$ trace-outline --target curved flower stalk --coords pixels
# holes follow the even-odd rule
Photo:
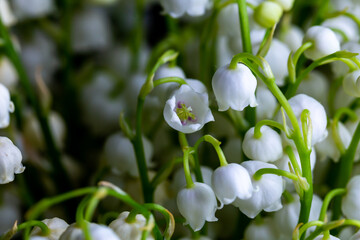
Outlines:
[[[47,240],[59,239],[63,232],[68,228],[69,224],[68,224],[63,220],[59,218],[55,217],[56,218],[46,219],[42,220],[42,221],[49,229],[49,233],[48,235],[44,235],[42,231],[39,227],[35,227],[32,231],[30,235],[30,239],[33,240],[37,239],[40,240],[40,239]]]
[[[166,103],[163,114],[166,121],[171,127],[178,131],[185,133],[192,133],[197,131],[201,129],[204,125],[210,121],[214,121],[214,118],[209,107],[208,98],[207,94],[201,94],[194,91],[191,87],[186,85],[182,85]]]

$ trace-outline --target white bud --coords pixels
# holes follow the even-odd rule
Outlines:
[[[227,164],[229,165],[218,167],[214,172],[212,176],[212,185],[215,193],[221,204],[219,208],[222,208],[224,204],[226,205],[232,203],[238,199],[249,199],[252,195],[253,191],[253,187],[251,181],[248,171],[242,166],[238,164],[234,163]]]
[[[225,111],[230,108],[238,111],[242,111],[246,107],[249,105],[253,107],[257,106],[255,92],[257,84],[257,80],[248,67],[243,64],[237,64],[237,67],[234,69],[229,69],[229,64],[218,69],[215,73],[212,79],[212,85],[215,96],[219,106],[219,111]]]
[[[278,160],[283,154],[283,150],[281,138],[277,132],[271,128],[267,126],[262,126],[260,130],[261,134],[261,138],[255,138],[254,133],[255,127],[250,128],[246,133],[244,138],[242,147],[245,155],[251,159],[259,160],[265,162],[272,162]]]
[[[178,193],[177,198],[177,205],[181,214],[186,219],[186,223],[189,224],[194,231],[199,231],[204,225],[206,220],[211,222],[218,220],[215,216],[215,212],[217,209],[217,203],[215,195],[212,189],[207,185],[203,183],[195,182],[193,188],[185,188]]]
[[[127,138],[121,133],[117,133],[110,136],[106,141],[104,149],[105,157],[109,165],[113,168],[121,173],[128,173],[135,178],[139,176],[136,159],[135,152],[131,141]],[[153,154],[153,150],[151,142],[143,136],[143,141],[146,163],[147,161],[147,165],[151,165],[151,159]]]
[[[168,124],[173,128],[178,131],[185,133],[191,133],[195,132],[199,130],[207,123],[214,120],[214,118],[209,107],[208,98],[208,94],[200,94],[193,90],[190,86],[186,85],[182,85],[179,89],[175,91],[173,95],[166,103],[163,113],[165,119]]]
[[[280,4],[276,2],[266,1],[265,1],[258,5],[255,9],[254,14],[254,18],[258,24],[265,28],[270,28],[274,26],[280,19],[283,13],[283,10]]]
[[[109,226],[117,234],[119,238],[123,239],[140,240],[142,235],[143,230],[147,224],[146,219],[143,215],[139,214],[136,215],[135,220],[135,221],[130,223],[126,222],[126,218],[130,215],[128,211],[123,211],[118,217],[118,218],[111,222]],[[147,240],[153,240],[153,237],[150,233],[146,239]]]
[[[315,60],[324,57],[333,53],[340,50],[340,44],[334,32],[328,28],[320,26],[311,26],[307,31],[304,36],[303,43],[307,42],[311,42],[313,45],[308,49],[304,52],[305,56],[311,60]]]
[[[5,184],[13,181],[14,179],[14,174],[18,174],[23,172],[25,169],[21,163],[22,159],[22,155],[19,149],[13,144],[11,140],[6,137],[0,137],[0,184]]]
[[[14,111],[14,105],[12,101],[10,99],[10,94],[8,90],[4,85],[0,83],[0,129],[8,127],[10,123],[10,115],[9,113]]]
[[[91,236],[93,240],[105,240],[103,239],[110,240],[120,240],[120,239],[115,233],[112,229],[106,226],[93,223],[88,223],[89,225],[89,229]],[[82,229],[75,224],[72,224],[66,229],[60,237],[59,240],[85,240],[85,237]]]
[[[334,18],[330,18],[324,21],[321,25],[330,29],[335,29],[341,32],[345,35],[345,39],[342,34],[335,32],[335,33],[337,37],[340,42],[354,41],[355,42],[359,40],[359,33],[358,26],[353,20],[346,16],[342,15],[339,16]]]
[[[242,166],[249,172],[254,190],[251,198],[247,199],[236,199],[233,205],[239,208],[241,212],[250,218],[254,218],[263,210],[269,212],[277,211],[282,208],[281,200],[281,196],[283,192],[283,182],[282,177],[272,174],[263,174],[260,180],[254,180],[253,176],[259,169],[266,168],[271,168],[278,169],[275,165],[258,161],[247,161],[242,163]]]
[[[45,219],[41,221],[46,224],[50,231],[49,235],[42,235],[42,232],[40,228],[39,227],[35,227],[31,232],[31,236],[30,240],[35,240],[36,237],[41,237],[45,240],[54,240],[58,239],[67,228],[70,225],[63,220],[59,218],[55,217],[51,219]]]
[[[360,191],[359,187],[360,181],[360,175],[355,175],[357,176],[352,177],[348,183],[346,187],[347,193],[343,196],[342,201],[341,208],[343,213],[345,217],[351,219],[360,220],[360,200],[359,202],[360,196]]]

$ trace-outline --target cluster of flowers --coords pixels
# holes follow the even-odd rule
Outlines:
[[[257,239],[360,239],[359,165],[360,155],[359,99],[360,95],[360,19],[360,3],[348,0],[332,0],[309,19],[296,19],[296,15],[307,10],[307,5],[295,0],[155,0],[139,1],[95,0],[78,2],[47,0],[0,0],[0,37],[3,50],[0,60],[0,185],[0,238],[9,239],[22,229],[31,240],[50,239],[170,239],[174,233],[176,239]],[[52,205],[86,194],[73,216],[73,203],[49,210]],[[234,225],[240,214],[252,219],[240,228]],[[131,210],[110,198],[98,203],[108,195],[114,196],[131,206]],[[159,34],[146,34],[145,28],[167,35],[154,40]],[[157,17],[166,22],[167,31],[160,28]],[[212,149],[199,148],[201,142],[211,143]],[[41,213],[50,217],[42,221],[35,220]],[[21,205],[28,210],[22,223]],[[155,215],[156,210],[165,217],[165,221]],[[336,172],[334,179],[329,179],[329,171]],[[111,189],[104,193],[102,187],[112,185]],[[34,191],[39,183],[42,194]],[[178,133],[179,146],[173,133]],[[100,182],[99,187],[87,187]],[[48,198],[36,204],[43,196]],[[328,205],[335,196],[333,206]],[[337,227],[344,227],[339,234]],[[229,233],[223,231],[225,225]]]

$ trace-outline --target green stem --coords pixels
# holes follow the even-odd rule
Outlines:
[[[154,189],[170,175],[176,164],[184,162],[183,161],[183,159],[178,157],[177,158],[173,158],[172,160],[165,163],[156,174],[154,178],[152,179],[151,184]]]
[[[137,164],[139,174],[142,185],[142,190],[145,203],[149,203],[153,202],[153,189],[150,183],[148,173],[147,167],[144,150],[142,139],[142,114],[144,102],[144,99],[139,96],[138,98],[136,114],[136,133],[134,138],[132,141],[133,146],[134,146]]]
[[[359,143],[360,139],[360,124],[359,122],[356,129],[352,139],[349,146],[341,157],[340,162],[339,172],[337,178],[337,182],[336,187],[339,188],[345,188],[350,178],[352,173],[353,165],[357,147]],[[341,198],[337,197],[334,202],[334,205],[332,218],[333,220],[338,219],[341,215]]]
[[[283,125],[277,122],[272,120],[265,119],[260,121],[255,125],[254,132],[254,138],[261,138],[262,134],[261,131],[261,127],[265,125],[274,127],[280,130],[283,130],[284,132],[284,128]]]
[[[196,142],[196,143],[194,147],[194,151],[196,152],[201,142],[205,141],[213,145],[214,148],[218,156],[219,160],[221,166],[225,166],[229,163],[227,163],[226,158],[220,146],[221,142],[217,140],[217,139],[210,135],[206,135],[202,137]]]
[[[299,234],[298,236],[300,237],[305,233],[308,228],[315,226],[320,226],[324,225],[324,222],[320,221],[313,221],[309,222],[303,225],[299,230]],[[297,239],[299,238],[294,238]]]
[[[107,189],[102,187],[96,191],[90,199],[87,206],[84,217],[85,220],[91,222],[93,216],[96,208],[99,203],[101,199],[105,198],[107,195]]]
[[[44,223],[40,221],[36,220],[32,220],[25,222],[19,225],[18,224],[17,231],[21,231],[21,230],[30,228],[35,226],[40,228],[42,232],[42,236],[46,236],[50,234],[50,230],[48,226]],[[28,240],[30,236],[26,235],[24,237],[25,240]]]
[[[185,148],[183,151],[183,165],[185,177],[187,185],[186,187],[189,188],[193,188],[194,186],[193,179],[192,181],[191,175],[189,163],[189,158],[190,148]]]
[[[0,18],[0,34],[4,42],[5,46],[4,50],[9,58],[12,62],[18,74],[20,83],[21,84],[28,99],[34,110],[40,125],[42,132],[44,136],[44,141],[46,145],[47,152],[52,164],[52,174],[54,177],[55,181],[54,181],[60,191],[66,190],[70,185],[70,181],[61,160],[60,152],[55,143],[49,124],[47,114],[43,110],[41,105],[35,93],[32,88],[30,80],[28,77],[19,57],[14,47],[11,39],[9,33]]]
[[[90,240],[92,239],[89,227],[89,222],[84,219],[84,212],[87,205],[91,198],[91,196],[86,196],[85,199],[84,197],[78,206],[78,207],[76,211],[76,221],[78,225],[83,231],[85,239],[86,240]]]
[[[239,15],[239,19],[241,36],[243,48],[243,52],[252,53],[252,48],[250,36],[249,20],[248,18],[247,9],[246,0],[237,0]]]
[[[179,77],[164,77],[166,78],[161,78],[154,81],[154,87],[155,87],[162,84],[167,83],[173,82],[175,83],[179,83],[180,85],[187,84],[187,82],[183,79]]]
[[[262,177],[262,175],[267,174],[273,174],[279,176],[286,177],[292,180],[297,181],[298,181],[298,176],[294,174],[287,171],[282,170],[274,168],[264,168],[257,170],[253,176],[253,178],[254,180],[259,181]]]
[[[172,214],[165,208],[160,205],[156,204],[144,204],[144,207],[148,209],[153,211],[157,211],[161,213],[164,217],[167,223],[167,225],[165,231],[165,237],[164,235],[165,240],[170,240],[172,235],[173,235],[175,228],[175,220]]]
[[[296,173],[300,173],[301,175],[301,169],[298,163],[294,153],[291,147],[290,146],[286,146],[288,147],[285,147],[285,151],[289,158],[290,162]]]
[[[340,195],[344,195],[346,193],[346,189],[340,188],[336,189],[334,189],[328,193],[324,199],[320,213],[319,220],[324,222],[325,220],[326,212],[330,203],[331,200],[336,196]]]

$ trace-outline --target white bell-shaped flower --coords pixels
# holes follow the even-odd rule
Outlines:
[[[0,83],[0,129],[8,127],[10,123],[10,117],[9,113],[14,111],[14,105],[12,101],[10,99],[10,94],[8,90],[4,85]]]
[[[325,27],[319,26],[312,26],[306,32],[304,37],[303,42],[310,42],[314,45],[308,49],[304,52],[305,56],[311,60],[315,60],[331,54],[335,52],[340,50],[340,44],[334,32],[330,29]]]
[[[265,119],[272,119],[278,106],[278,103],[275,97],[271,92],[270,90],[265,87],[261,86],[259,86],[256,91],[256,100],[258,104],[256,108],[256,115],[257,121],[259,121]]]
[[[5,184],[13,181],[14,179],[14,174],[18,174],[23,172],[25,169],[21,163],[22,159],[22,155],[19,149],[13,144],[11,140],[6,137],[0,137],[0,184]]]
[[[15,24],[17,20],[14,14],[9,5],[9,1],[7,0],[1,0],[0,3],[0,14],[2,21],[5,26],[11,26]]]
[[[281,34],[281,40],[288,46],[290,50],[294,52],[299,48],[301,47],[303,38],[304,37],[304,33],[302,30],[302,29],[295,25],[291,25],[288,29],[287,28],[283,34]]]
[[[219,68],[215,73],[212,79],[212,85],[215,96],[219,107],[219,111],[225,111],[230,108],[238,111],[242,111],[246,107],[249,105],[253,107],[257,106],[255,92],[257,84],[257,80],[248,67],[243,64],[238,63],[236,69],[229,69],[229,64]]]
[[[71,38],[72,45],[75,51],[80,52],[86,52],[95,50],[102,50],[106,48],[111,44],[112,38],[110,28],[110,24],[105,13],[102,9],[96,8],[87,8],[75,14],[72,22],[71,34],[72,40]]]
[[[215,194],[211,188],[207,185],[203,183],[195,182],[193,188],[185,188],[180,191],[177,196],[177,205],[180,212],[185,219],[187,224],[189,224],[194,231],[199,231],[204,225],[206,221],[212,222],[217,220],[215,213],[217,209],[217,203],[216,199]]]
[[[274,165],[260,161],[247,161],[242,163],[242,166],[249,172],[254,190],[250,199],[236,199],[233,205],[239,208],[244,214],[250,218],[254,218],[263,210],[269,212],[277,211],[282,208],[281,200],[281,196],[283,192],[283,186],[284,186],[282,177],[272,174],[263,174],[260,180],[254,180],[252,176],[260,169],[265,168],[278,168]]]
[[[341,239],[336,237],[332,235],[330,235],[329,238],[326,239],[331,240],[341,240]],[[324,235],[320,235],[315,238],[313,239],[316,240],[323,240],[324,239]]]
[[[309,73],[307,77],[302,80],[297,90],[297,94],[298,94],[302,93],[307,95],[310,96],[318,101],[326,108],[328,100],[328,94],[330,86],[329,82],[327,78],[324,74],[319,71],[314,70]]]
[[[165,119],[168,124],[173,128],[178,131],[185,133],[192,133],[197,131],[201,129],[204,125],[210,121],[214,121],[214,118],[209,107],[208,98],[208,94],[202,94],[198,93],[188,85],[182,85],[179,89],[175,91],[173,95],[166,103],[163,113]]]
[[[284,11],[289,11],[293,6],[295,0],[275,0],[275,2],[276,2],[282,7]]]
[[[194,91],[202,94],[207,94],[207,89],[205,85],[200,80],[194,79],[190,79],[189,78],[185,79],[185,80],[190,87],[193,88]]]
[[[341,154],[340,151],[335,142],[332,125],[328,127],[328,129],[329,134],[328,135],[323,141],[316,144],[315,146],[321,160],[325,159],[326,157],[330,157],[334,162],[338,162],[340,158]],[[340,138],[340,140],[345,148],[346,149],[349,145],[351,141],[352,137],[350,133],[344,125],[340,122],[339,121],[336,130],[337,130],[337,134]]]
[[[348,183],[346,187],[347,191],[346,195],[343,196],[342,201],[341,208],[343,213],[346,218],[360,220],[360,200],[359,202],[360,196],[360,191],[359,187],[360,181],[360,175],[355,175],[357,176],[352,177]]]
[[[112,229],[106,226],[93,223],[89,223],[89,229],[91,236],[93,240],[105,240],[103,239],[110,240],[120,240],[120,239],[115,233]],[[62,234],[59,239],[60,240],[85,240],[85,237],[82,229],[75,224],[77,223],[70,225]]]
[[[335,33],[337,37],[340,42],[354,41],[355,42],[359,40],[359,30],[357,24],[353,20],[346,16],[342,15],[339,16],[334,18],[330,18],[324,21],[321,25],[328,28],[337,30],[343,33],[346,37],[345,37],[341,34],[337,32],[335,32]]]
[[[136,215],[135,220],[135,221],[130,223],[126,222],[126,218],[128,217],[129,213],[128,211],[123,211],[118,217],[118,218],[111,222],[109,225],[110,228],[113,229],[120,239],[125,239],[140,240],[142,235],[143,230],[145,227],[147,223],[146,219],[143,215],[139,214]],[[146,239],[149,240],[153,240],[153,237],[150,233]]]
[[[294,113],[297,118],[301,129],[301,121],[300,121],[303,110],[308,109],[310,113],[311,122],[312,128],[312,145],[313,145],[324,140],[328,133],[326,129],[327,125],[327,119],[326,112],[323,106],[317,101],[313,98],[304,94],[299,94],[289,99],[289,103]],[[289,121],[287,118],[287,124]]]
[[[227,164],[229,165],[218,167],[214,172],[212,176],[212,186],[216,195],[219,200],[221,204],[219,208],[222,208],[225,203],[225,205],[233,203],[236,199],[249,199],[252,195],[253,191],[253,187],[251,181],[250,176],[247,170],[242,166],[238,164],[234,163]]]
[[[55,5],[54,0],[12,0],[13,7],[15,15],[20,19],[31,18],[39,18],[48,14],[49,14],[55,10]]]
[[[50,231],[49,235],[44,235],[39,227],[35,227],[31,232],[30,239],[33,240],[37,237],[42,237],[42,239],[47,240],[54,240],[59,239],[59,238],[66,229],[68,228],[69,224],[68,224],[63,220],[59,218],[55,217],[54,218],[41,220],[43,221],[42,222],[46,224]]]
[[[164,11],[174,18],[178,18],[186,14],[190,16],[199,16],[204,15],[204,14],[209,3],[209,0],[161,0],[160,2],[164,9]]]
[[[283,208],[275,213],[274,216],[275,227],[282,237],[284,237],[280,239],[291,239],[294,230],[298,223],[299,216],[300,212],[300,202],[298,194],[292,194],[293,201],[287,204],[284,204]],[[322,205],[322,201],[317,195],[313,195],[312,205],[310,211],[309,221],[314,221],[319,219],[320,212]],[[315,227],[311,227],[307,233],[314,231]]]
[[[283,153],[282,141],[280,135],[276,131],[269,127],[265,125],[266,126],[261,126],[260,133],[261,131],[261,138],[255,138],[254,133],[255,127],[250,128],[246,133],[243,142],[242,147],[245,154],[248,158],[253,159],[259,160],[265,162],[273,162],[277,160],[282,157]]]
[[[279,240],[279,237],[277,232],[274,226],[274,224],[273,220],[269,217],[265,217],[259,221],[252,221],[247,227],[244,234],[246,240]]]
[[[136,159],[135,152],[132,144],[130,140],[121,133],[117,133],[110,136],[107,140],[104,148],[105,158],[109,165],[113,168],[120,173],[128,173],[135,178],[139,176]],[[153,148],[151,142],[143,136],[143,141],[145,157],[147,165],[151,165],[151,160],[153,153]]]
[[[351,96],[356,97],[360,97],[360,80],[359,82],[360,74],[360,70],[356,70],[347,74],[343,80],[343,86],[345,93],[346,93]]]

